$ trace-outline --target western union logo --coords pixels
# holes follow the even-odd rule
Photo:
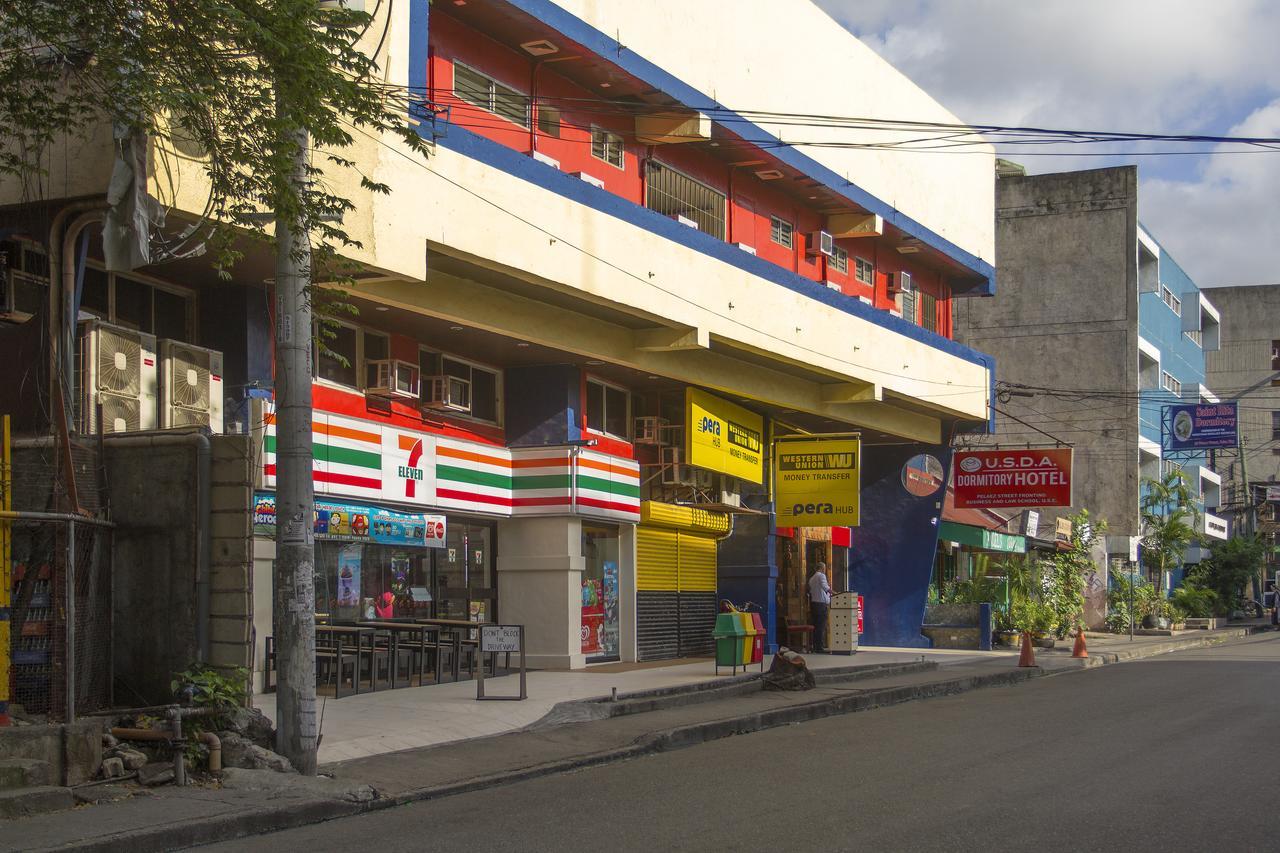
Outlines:
[[[855,467],[856,454],[851,452],[838,453],[783,454],[779,457],[779,470],[784,471],[818,471],[847,470]]]
[[[728,437],[730,443],[754,453],[759,453],[761,449],[761,433],[757,431],[730,421],[726,421]]]

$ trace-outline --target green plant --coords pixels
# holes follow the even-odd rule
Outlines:
[[[940,592],[938,598],[938,603],[947,604],[974,604],[1002,602],[1004,598],[1003,583],[1001,579],[981,576],[966,580],[958,581]]]
[[[1172,601],[1175,607],[1184,614],[1184,617],[1203,618],[1211,617],[1220,609],[1219,596],[1214,590],[1196,586],[1184,584],[1173,592]]]
[[[1037,635],[1046,633],[1054,626],[1056,617],[1052,608],[1034,599],[1013,602],[1010,607],[1010,618],[1013,629],[1022,632],[1029,632]]]
[[[1266,546],[1256,535],[1248,537],[1240,536],[1224,541],[1216,541],[1211,544],[1209,558],[1191,567],[1188,573],[1186,585],[1212,590],[1218,597],[1216,614],[1225,615],[1231,610],[1236,599],[1241,596],[1248,582],[1256,576],[1266,557]]]
[[[1196,531],[1199,515],[1193,504],[1194,496],[1181,469],[1173,468],[1162,479],[1144,478],[1142,482],[1144,493],[1141,504],[1143,560],[1155,588],[1164,589],[1166,572],[1181,565],[1185,550],[1199,538]]]
[[[1159,597],[1151,583],[1144,578],[1135,577],[1131,580],[1128,573],[1112,572],[1110,588],[1108,592],[1108,609],[1107,626],[1112,630],[1118,625],[1121,633],[1128,631],[1130,626],[1130,609],[1135,620],[1153,613],[1156,601]]]
[[[222,730],[228,723],[228,715],[247,703],[249,671],[242,667],[234,669],[230,675],[209,667],[193,664],[183,671],[174,674],[170,686],[175,698],[181,698],[189,693],[192,706],[217,709],[219,713],[209,716],[194,716],[183,719],[183,734],[186,741],[185,752],[187,761],[194,766],[205,760],[205,750],[198,738],[202,732]]]
[[[1097,568],[1091,553],[1099,538],[1108,529],[1105,520],[1091,518],[1086,508],[1072,517],[1072,535],[1069,547],[1043,560],[1042,585],[1042,600],[1053,613],[1052,630],[1061,638],[1079,622],[1084,609],[1086,576]]]

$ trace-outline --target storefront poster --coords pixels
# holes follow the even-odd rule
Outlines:
[[[1073,451],[1070,447],[1022,450],[975,450],[955,451],[953,479],[954,503],[957,508],[994,508],[1069,507],[1072,503],[1072,471]]]
[[[1195,450],[1217,448],[1233,448],[1238,446],[1237,405],[1234,401],[1226,403],[1166,405],[1162,407],[1162,447],[1168,451]]]
[[[316,535],[325,538],[393,545],[440,548],[444,547],[446,528],[446,516],[399,512],[379,507],[318,499],[315,503],[314,530]],[[255,496],[254,519],[254,532],[263,535],[274,536],[276,513],[275,495],[260,493]]]
[[[344,546],[340,549],[337,562],[338,570],[338,579],[337,602],[340,607],[351,607],[358,606],[360,602],[362,546],[358,543],[353,543]]]
[[[591,655],[599,654],[601,650],[602,626],[605,614],[603,595],[603,585],[601,580],[587,578],[582,581],[581,621],[581,653]]]
[[[775,503],[778,527],[805,527],[856,526],[860,524],[860,477],[861,443],[859,438],[818,439],[799,437],[778,439],[774,444]]]
[[[746,409],[700,390],[689,388],[686,392],[686,461],[690,465],[722,473],[753,483],[763,483],[763,417]]]

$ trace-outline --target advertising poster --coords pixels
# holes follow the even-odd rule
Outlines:
[[[763,417],[737,405],[697,389],[689,388],[686,392],[686,432],[687,464],[722,473],[753,483],[763,483]]]
[[[1175,451],[1238,447],[1237,402],[1228,403],[1166,405],[1162,407],[1162,445],[1164,450]]]
[[[581,627],[581,653],[595,656],[601,652],[602,625],[604,618],[603,585],[601,579],[583,579],[582,584]]]
[[[774,445],[775,502],[778,527],[805,527],[860,526],[860,438],[815,438],[800,437],[778,439]]]
[[[954,503],[957,508],[996,508],[1069,507],[1072,503],[1072,447],[1022,450],[964,450],[955,452],[953,481]]]
[[[356,542],[343,546],[339,551],[337,564],[338,576],[337,602],[339,607],[354,607],[359,605],[361,585],[361,562],[362,546]]]
[[[440,548],[445,547],[446,517],[442,515],[428,515],[417,513],[407,513],[340,501],[316,500],[314,516],[314,533],[322,538],[352,541],[367,541],[380,544]],[[260,493],[255,496],[254,517],[254,532],[263,535],[274,535],[276,508],[274,495]]]

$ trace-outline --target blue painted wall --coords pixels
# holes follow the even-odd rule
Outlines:
[[[903,464],[918,453],[931,453],[943,464],[943,484],[949,477],[952,455],[951,447],[928,445],[875,446],[863,455],[861,502],[861,525],[851,529],[849,588],[865,596],[863,645],[929,647],[929,641],[920,634],[937,545],[943,489],[928,497],[918,497],[907,492],[902,483]]]

